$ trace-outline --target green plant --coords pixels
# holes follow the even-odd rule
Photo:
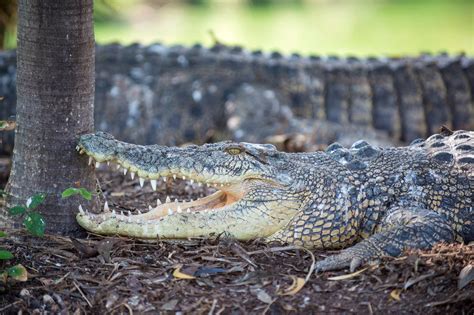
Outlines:
[[[19,281],[26,281],[27,279],[27,273],[26,269],[23,265],[19,264],[9,267],[2,271],[0,271],[0,279],[5,283],[9,277]],[[9,260],[13,258],[14,257],[12,253],[6,249],[0,248],[0,261]],[[8,236],[6,232],[0,231],[0,238],[2,238]]]
[[[45,194],[38,194],[31,197],[26,201],[26,205],[17,205],[8,209],[8,213],[13,216],[24,216],[23,224],[30,233],[35,236],[44,236],[45,222],[42,216],[38,212],[34,211],[44,200],[46,196]],[[9,277],[19,281],[26,281],[28,276],[26,268],[22,264],[17,264],[0,271],[0,280],[5,283]],[[0,261],[11,260],[14,256],[10,251],[0,247]],[[0,230],[0,239],[8,236],[6,232]],[[0,197],[4,197],[7,193],[0,189]]]
[[[43,202],[46,197],[46,194],[41,193],[33,196],[27,199],[26,205],[19,205],[11,207],[8,211],[10,215],[15,216],[24,216],[23,220],[23,224],[26,228],[28,232],[35,236],[43,236],[46,224],[44,219],[41,214],[33,210],[36,208]]]
[[[91,200],[92,198],[93,193],[84,188],[75,188],[72,187],[68,188],[62,192],[62,198],[66,198],[70,197],[74,195],[79,195],[83,197],[83,198],[87,200]]]

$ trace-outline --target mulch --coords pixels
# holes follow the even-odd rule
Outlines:
[[[336,252],[311,251],[291,246],[269,245],[257,240],[245,243],[223,238],[147,242],[124,238],[89,235],[87,239],[76,239],[51,235],[40,238],[29,236],[22,230],[9,231],[9,237],[2,239],[2,245],[14,253],[16,259],[7,263],[21,263],[28,270],[28,282],[11,281],[0,285],[0,314],[18,313],[103,314],[108,313],[139,314],[148,313],[239,314],[243,313],[268,314],[294,313],[307,314],[318,313],[411,314],[415,313],[438,314],[474,314],[474,281],[470,281],[474,276],[474,245],[441,244],[429,251],[412,251],[399,258],[387,258],[351,275],[348,270],[315,274],[312,270],[316,261]],[[157,196],[163,201],[166,194],[181,200],[206,194],[208,189],[180,182],[167,183],[161,182],[156,193],[148,186],[141,190],[137,180],[103,170],[98,173],[104,194],[111,206],[135,211],[156,203]]]

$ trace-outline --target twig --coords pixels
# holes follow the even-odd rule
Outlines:
[[[253,252],[248,252],[246,253],[250,256],[251,255],[264,253],[271,252],[278,252],[292,250],[297,249],[301,249],[301,247],[299,247],[292,245],[288,245],[290,246],[279,247],[265,248],[267,249],[252,251]]]
[[[210,310],[208,314],[209,315],[213,315],[215,309],[217,304],[217,299],[213,299],[213,302]]]
[[[310,255],[312,259],[312,263],[309,270],[307,275],[305,279],[305,285],[308,280],[309,280],[311,276],[314,271],[316,263],[316,260],[314,254],[309,250],[305,248],[301,247],[300,249],[305,251]]]
[[[366,305],[368,307],[369,313],[371,315],[373,315],[374,314],[372,306],[370,302],[363,302],[359,303],[362,305]]]
[[[122,303],[121,305],[125,306],[129,312],[130,315],[133,315],[133,311],[130,306],[126,303]]]
[[[76,282],[77,281],[73,281],[73,285],[74,284],[76,288],[82,296],[89,306],[90,307],[92,308],[92,304],[91,303],[87,298],[80,288]]]
[[[10,304],[9,304],[4,307],[0,309],[0,313],[1,313],[11,307],[17,305],[15,304],[19,304],[23,302],[23,300],[19,300],[14,302]]]
[[[67,273],[62,277],[54,282],[55,285],[57,285],[61,283],[65,278],[69,276],[70,272]]]

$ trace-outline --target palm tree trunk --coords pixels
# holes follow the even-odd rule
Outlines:
[[[93,131],[94,75],[94,60],[95,52],[93,26],[93,0],[19,0],[19,10],[17,48],[17,122],[12,170],[7,187],[10,196],[7,200],[7,206],[24,203],[27,198],[38,193],[47,193],[47,199],[38,209],[46,221],[46,231],[63,234],[74,234],[80,229],[74,219],[80,202],[89,209],[96,209],[98,203],[96,198],[91,202],[85,202],[76,197],[61,200],[61,192],[67,188],[80,186],[95,192],[96,182],[93,168],[87,166],[86,160],[76,152],[75,148],[79,135]]]

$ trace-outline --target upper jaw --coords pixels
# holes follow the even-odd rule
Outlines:
[[[80,154],[86,154],[89,158],[89,165],[94,164],[96,168],[100,167],[101,163],[105,163],[113,169],[131,177],[133,181],[138,176],[141,188],[149,181],[152,188],[156,191],[160,180],[167,182],[172,179],[174,180],[179,179],[185,180],[190,184],[197,184],[199,187],[204,185],[218,190],[221,195],[226,195],[226,202],[235,202],[243,198],[247,192],[248,185],[246,180],[237,180],[231,177],[216,177],[208,176],[176,168],[162,168],[158,171],[152,172],[143,169],[129,161],[123,156],[116,154],[105,155],[95,154],[89,151],[83,145],[78,145],[76,149],[78,150]],[[192,203],[173,201],[167,198],[163,201],[157,200],[157,207],[150,205],[148,210],[153,211],[155,217],[162,217],[172,213],[186,212],[190,208],[197,207]],[[216,193],[211,196],[216,197]],[[101,220],[101,217],[96,218]],[[147,209],[142,210],[147,211]]]
[[[94,164],[98,168],[103,163],[111,164],[112,163],[116,164],[116,169],[121,171],[125,175],[129,173],[133,179],[137,175],[142,183],[150,179],[152,187],[156,187],[157,180],[161,179],[166,180],[169,178],[187,180],[192,184],[195,182],[200,185],[206,185],[209,187],[213,187],[224,190],[235,190],[235,186],[243,182],[246,178],[235,176],[221,176],[214,174],[210,174],[203,171],[199,173],[190,168],[186,169],[178,166],[168,165],[165,163],[160,163],[152,164],[151,167],[146,168],[127,158],[126,150],[120,154],[115,153],[109,154],[91,153],[86,147],[80,143],[76,148],[80,154],[86,154],[89,158],[89,165]]]

